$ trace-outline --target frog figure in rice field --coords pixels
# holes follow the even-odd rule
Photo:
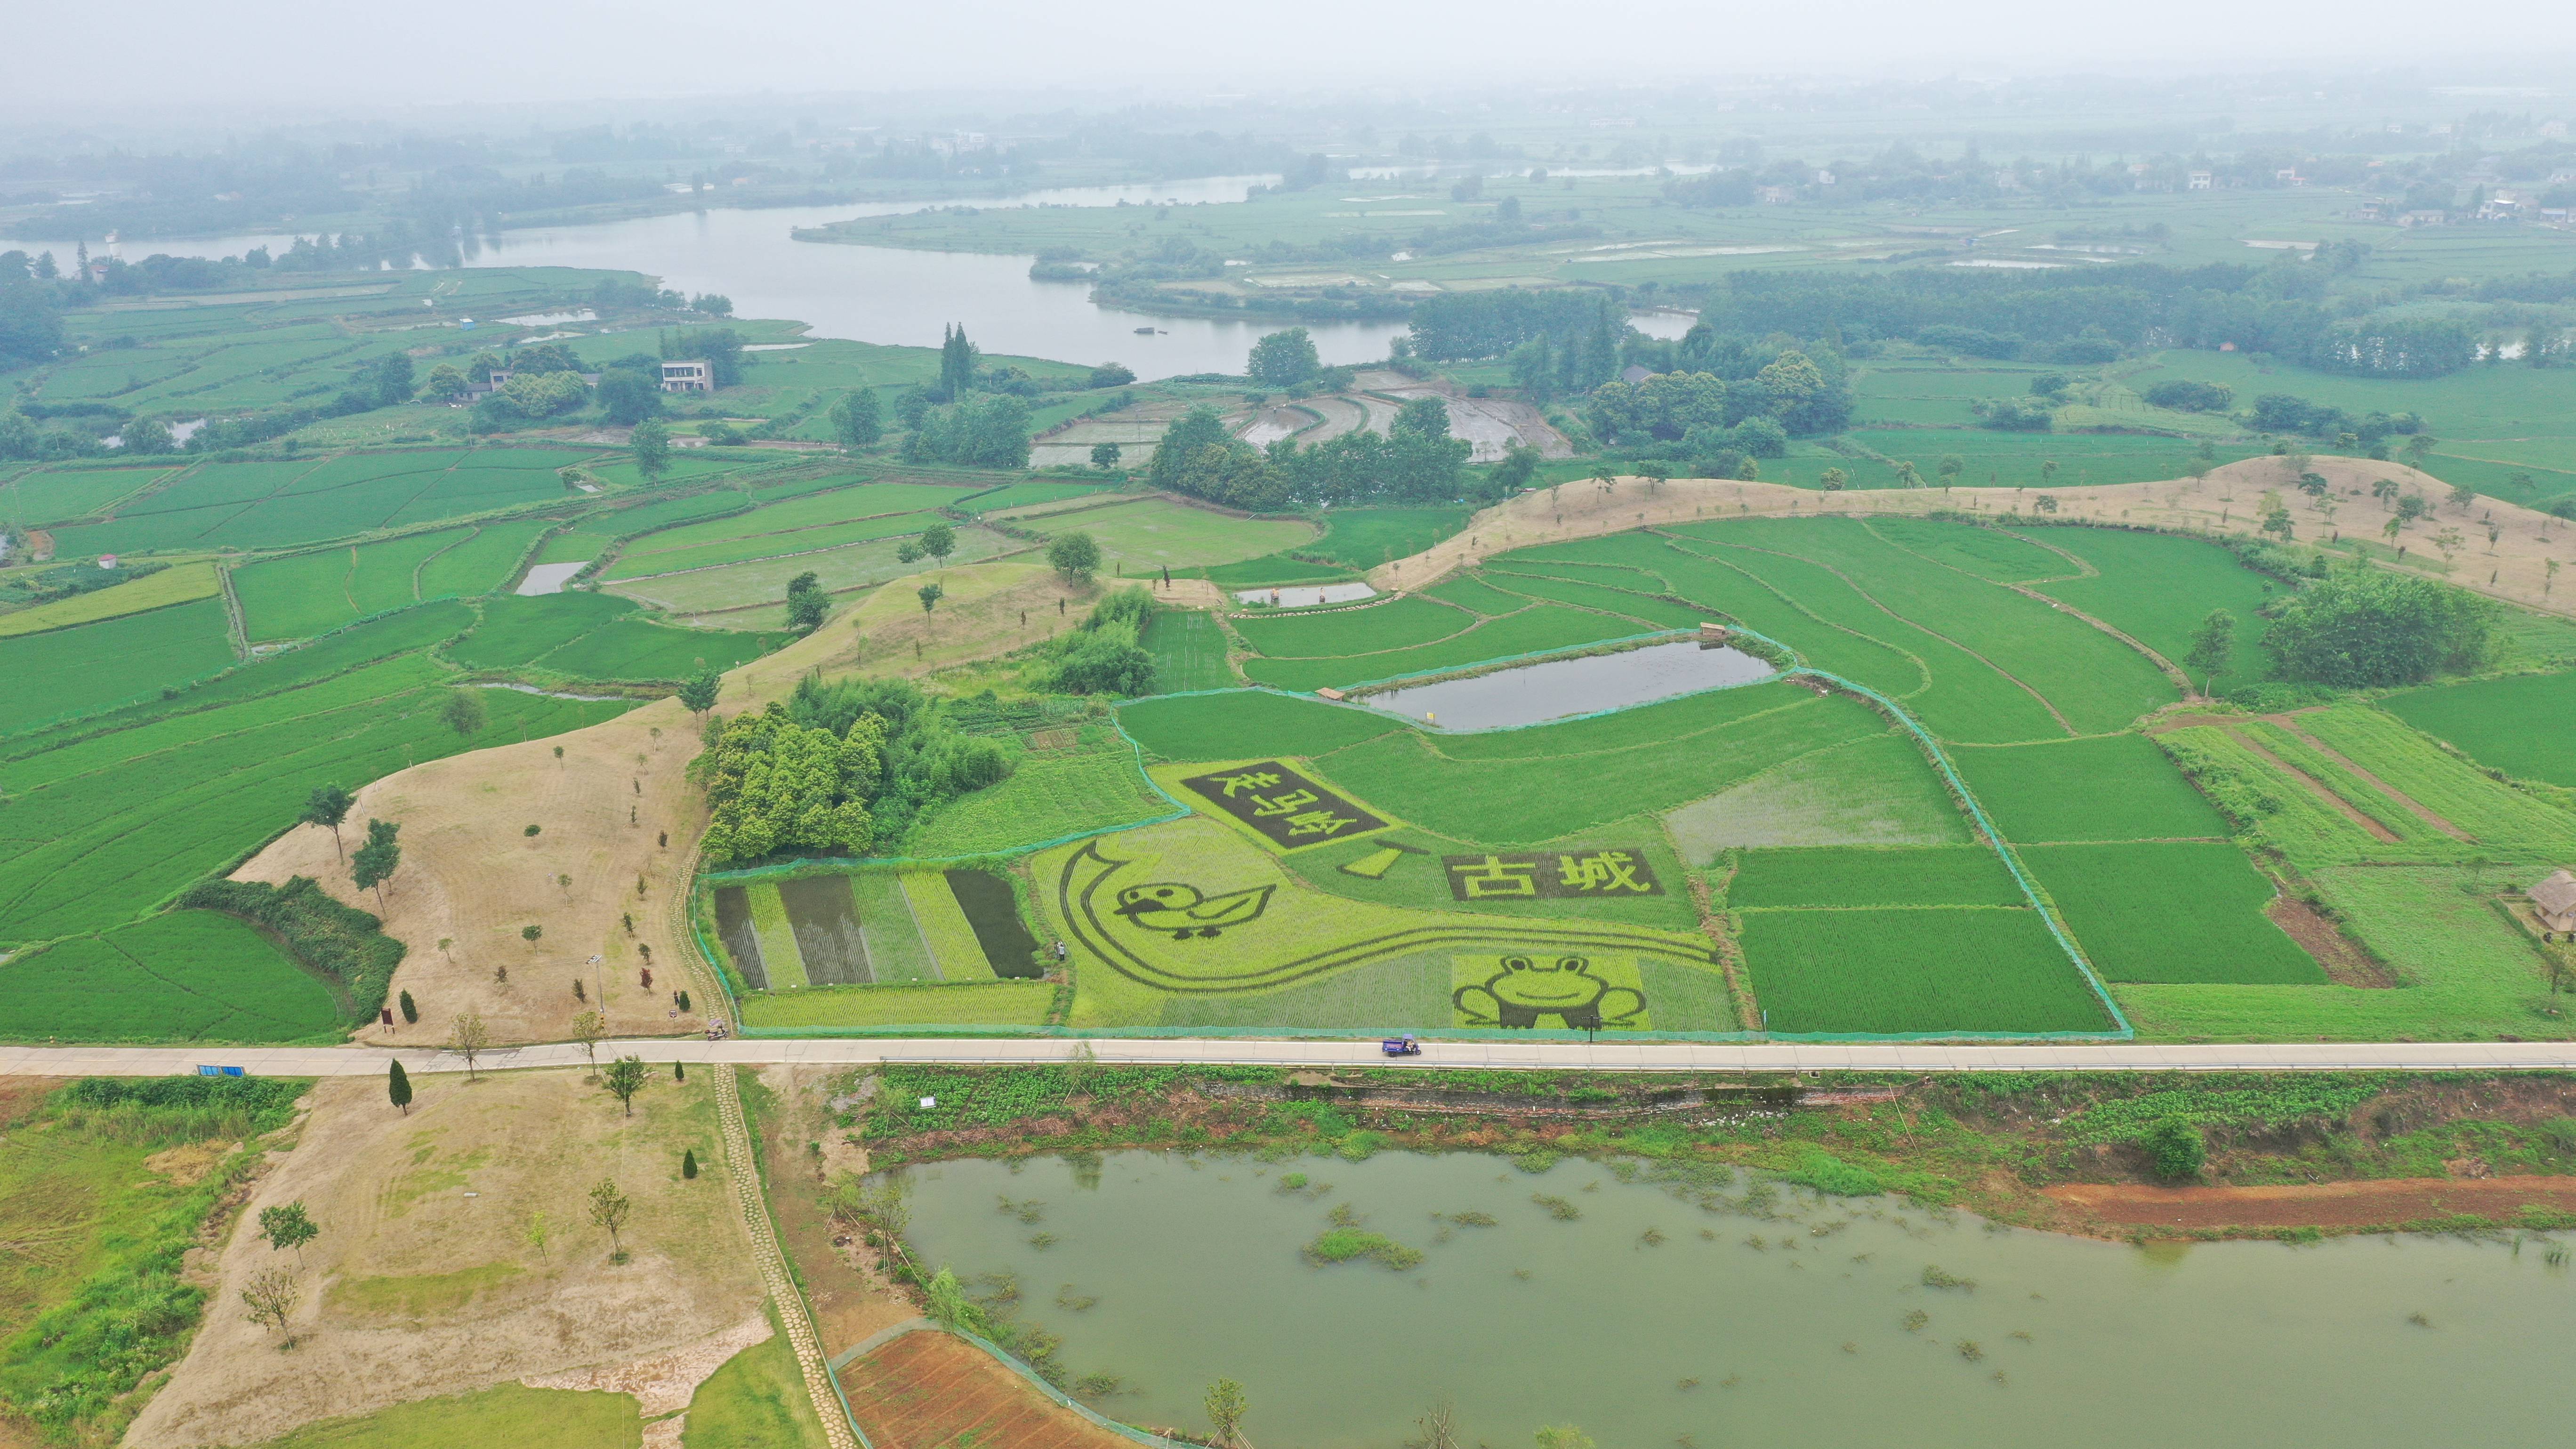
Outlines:
[[[1539,957],[1515,955],[1502,957],[1499,970],[1482,982],[1458,987],[1453,993],[1453,1006],[1468,1021],[1490,1021],[1506,1028],[1537,1028],[1540,1018],[1553,1016],[1564,1029],[1597,1028],[1635,1018],[1645,1009],[1645,998],[1638,989],[1613,985],[1593,973],[1590,961],[1582,956]]]

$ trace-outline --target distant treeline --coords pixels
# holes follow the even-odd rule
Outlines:
[[[2219,264],[2190,268],[2137,264],[2072,271],[2012,272],[1938,268],[1870,275],[1830,272],[1735,272],[1695,293],[1703,321],[1723,332],[1838,338],[1857,343],[1885,339],[1919,341],[1980,357],[2093,362],[2139,347],[2234,348],[2274,355],[2320,369],[2374,376],[2431,377],[2458,371],[2476,358],[2477,332],[2461,318],[2397,315],[2337,318],[2324,302],[2324,273],[2287,262],[2270,266]]]

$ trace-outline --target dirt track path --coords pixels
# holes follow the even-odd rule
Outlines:
[[[2329,539],[2348,521],[2358,537],[2374,537],[2387,511],[2368,495],[2372,483],[2384,477],[2436,504],[2436,513],[2403,541],[2428,547],[2433,532],[2476,523],[2490,514],[2502,532],[2493,552],[2462,553],[2449,581],[2477,593],[2558,615],[2576,617],[2576,583],[2568,595],[2556,595],[2544,561],[2576,562],[2576,525],[2517,505],[2480,497],[2466,515],[2448,505],[2449,485],[2400,463],[2314,455],[2307,466],[2330,482],[2338,514],[2331,519],[2300,494],[2283,458],[2261,457],[2216,468],[2205,478],[2057,489],[2057,517],[2255,538],[2260,498],[2266,491],[2283,494],[2304,545]],[[1526,493],[1477,514],[1464,532],[1411,557],[1369,571],[1369,579],[1382,588],[1421,588],[1506,549],[1601,535],[1647,525],[1750,516],[1781,517],[1928,513],[1943,508],[1998,517],[2035,506],[2036,490],[1990,487],[1871,489],[1829,493],[1759,482],[1676,478],[1659,486],[1630,476],[1606,493],[1588,482]],[[2399,571],[2443,578],[2438,559],[2412,553]],[[2473,577],[2478,566],[2494,573],[2494,583]]]
[[[2161,1187],[2133,1184],[2065,1184],[2042,1190],[2046,1196],[2116,1224],[2178,1228],[2310,1226],[2352,1228],[2418,1223],[2462,1213],[2504,1220],[2526,1205],[2537,1204],[2559,1212],[2576,1212],[2576,1177],[2511,1176],[2480,1179],[2409,1179],[2263,1187]]]

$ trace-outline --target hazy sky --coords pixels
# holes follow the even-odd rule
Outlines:
[[[1073,89],[1150,90],[1180,98],[1326,82],[1388,83],[1444,93],[1532,77],[1722,80],[1766,73],[1960,70],[1966,73],[2437,63],[2496,57],[2461,70],[2576,89],[2576,3],[2514,0],[2445,9],[2405,0],[2178,0],[2085,6],[2057,0],[1632,0],[1610,5],[1539,4],[1529,0],[1307,0],[1307,4],[1251,6],[1203,0],[997,0],[895,4],[824,0],[618,0],[437,0],[423,5],[373,6],[318,0],[128,0],[107,8],[15,2],[0,45],[0,109],[218,104],[277,112],[365,104],[789,92],[1005,88],[1051,83]]]

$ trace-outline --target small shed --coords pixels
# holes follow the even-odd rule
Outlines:
[[[2531,888],[2528,894],[2540,922],[2546,931],[2576,931],[2576,874],[2561,868]]]

